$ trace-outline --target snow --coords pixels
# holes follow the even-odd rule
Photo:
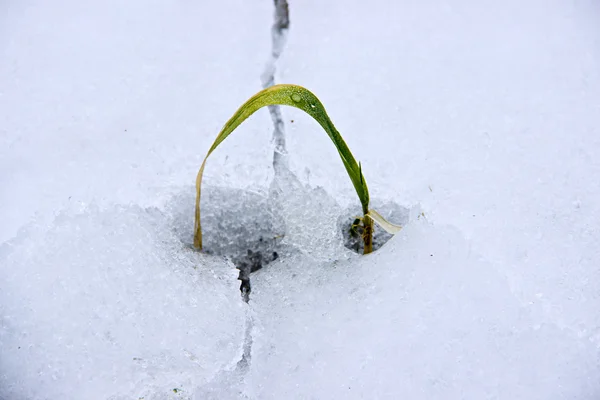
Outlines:
[[[141,396],[150,389],[165,393],[188,382],[206,382],[219,370],[241,355],[245,317],[237,289],[235,268],[219,259],[213,259],[182,248],[181,243],[171,232],[168,217],[155,208],[143,209],[137,206],[120,206],[103,211],[93,207],[81,211],[58,215],[51,227],[39,226],[29,227],[0,248],[2,263],[2,370],[0,385],[5,398],[107,398],[118,395],[130,398],[133,394]]]
[[[313,267],[299,271],[293,263],[282,263],[262,272],[254,283],[258,326],[256,330],[248,385],[253,398],[269,399],[290,398],[386,398],[460,399],[498,398],[503,399],[595,398],[598,394],[597,367],[597,346],[554,324],[537,321],[532,309],[516,299],[503,277],[487,262],[472,252],[467,242],[455,228],[436,227],[424,220],[417,220],[373,257],[337,263],[315,263]]]
[[[297,21],[295,35],[289,34],[288,50],[283,56],[282,80],[301,82],[319,94],[351,149],[361,149],[358,155],[373,193],[408,205],[419,203],[431,223],[451,225],[459,229],[475,250],[508,279],[512,289],[522,302],[539,304],[551,322],[576,331],[598,343],[600,319],[594,311],[600,304],[596,283],[599,279],[600,179],[598,115],[600,94],[600,55],[596,50],[599,32],[594,18],[599,14],[598,5],[591,2],[553,3],[534,1],[524,5],[519,2],[460,4],[442,7],[424,2],[417,4],[381,2],[367,6],[324,8],[316,17],[309,6],[296,10],[296,21],[303,17],[316,26],[333,25],[323,40],[317,40],[318,30]],[[312,183],[328,187],[328,181],[345,183],[333,157],[326,157],[320,148],[326,142],[308,120],[293,115],[293,129],[316,131],[311,143],[290,131],[289,150],[313,170]],[[340,44],[368,40],[365,53]],[[299,63],[315,53],[336,55],[330,58],[317,57],[309,64]],[[372,69],[348,67],[354,65],[373,65]],[[309,154],[320,163],[305,163]],[[343,192],[350,198],[351,188],[344,186]],[[343,31],[342,26],[362,27]],[[306,43],[317,45],[317,49],[306,48]],[[389,143],[394,143],[394,151],[387,150]]]
[[[229,398],[594,399],[600,397],[600,233],[600,131],[599,6],[593,1],[460,2],[291,2],[288,39],[277,65],[275,81],[304,85],[319,96],[362,167],[375,203],[392,201],[408,210],[406,227],[375,254],[363,257],[343,248],[339,222],[358,201],[335,150],[316,123],[295,109],[282,108],[292,175],[275,175],[271,169],[273,124],[266,109],[249,119],[210,158],[206,172],[206,233],[219,252],[242,251],[258,236],[286,234],[276,246],[279,257],[252,276],[250,303],[242,302],[233,265],[223,257],[190,250],[195,173],[220,127],[241,103],[262,87],[261,76],[271,55],[272,2],[156,2],[27,1],[0,4],[0,399],[225,399]]]

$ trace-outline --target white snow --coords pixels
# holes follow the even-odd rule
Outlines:
[[[277,67],[276,81],[303,85],[319,96],[363,168],[373,200],[391,200],[409,209],[410,219],[405,228],[373,256],[357,256],[342,246],[337,219],[358,201],[334,148],[315,122],[295,109],[283,108],[290,167],[300,179],[272,182],[272,122],[265,109],[246,121],[208,160],[206,186],[231,189],[229,200],[207,206],[207,235],[256,218],[254,233],[264,234],[265,210],[251,207],[269,194],[285,219],[286,233],[278,259],[253,275],[250,304],[241,302],[235,268],[225,258],[190,251],[195,173],[220,127],[242,102],[261,88],[261,77],[271,50],[272,2],[208,2],[29,0],[0,2],[0,344],[0,399],[226,399],[230,398],[591,399],[600,398],[600,96],[599,5],[592,1],[431,2],[291,1],[289,38]]]
[[[105,211],[93,207],[78,213],[58,214],[51,227],[31,226],[0,248],[2,282],[1,357],[0,392],[5,399],[28,398],[58,399],[75,398],[129,398],[157,393],[163,394],[190,383],[206,383],[219,369],[228,367],[241,356],[245,318],[237,289],[235,268],[217,258],[210,258],[182,248],[181,244],[172,233],[166,216],[156,209],[143,209],[137,206],[118,206]]]
[[[295,398],[360,398],[469,399],[495,398],[506,399],[594,398],[598,395],[597,346],[569,329],[564,329],[548,321],[540,321],[535,309],[518,301],[505,280],[488,262],[472,252],[462,235],[455,228],[434,226],[426,220],[416,220],[387,246],[371,257],[332,264],[316,263],[310,268],[299,271],[296,264],[283,262],[263,272],[255,282],[254,307],[257,312],[252,364],[248,380],[249,393],[255,398],[268,399]]]

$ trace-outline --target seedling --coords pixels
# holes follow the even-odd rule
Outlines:
[[[364,245],[364,254],[372,253],[373,231],[373,222],[379,224],[383,229],[392,234],[397,233],[402,227],[390,223],[374,210],[369,209],[369,194],[367,184],[363,175],[361,164],[357,162],[340,134],[336,129],[319,99],[310,91],[298,85],[281,84],[272,86],[257,93],[242,105],[223,127],[205,157],[197,175],[196,186],[194,245],[197,249],[202,249],[202,236],[200,207],[202,178],[207,159],[214,150],[245,120],[260,108],[272,105],[288,105],[302,110],[315,119],[325,131],[336,147],[361,203],[363,216],[358,218],[352,226],[357,233],[359,225]]]

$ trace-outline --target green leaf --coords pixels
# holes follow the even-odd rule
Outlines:
[[[368,214],[369,198],[368,188],[362,173],[362,168],[357,162],[343,139],[328,116],[324,107],[317,97],[307,89],[296,85],[283,84],[269,87],[257,93],[241,106],[231,118],[226,123],[210,148],[199,170],[196,181],[196,197],[195,214],[194,247],[202,249],[202,236],[200,212],[201,187],[203,174],[207,159],[214,150],[245,120],[260,108],[272,105],[287,105],[303,110],[317,121],[325,131],[336,147],[361,203],[364,215]]]

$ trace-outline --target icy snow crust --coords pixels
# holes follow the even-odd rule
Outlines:
[[[422,2],[297,1],[290,4],[291,22],[287,45],[278,63],[276,81],[301,84],[317,93],[362,166],[373,198],[405,209],[405,228],[373,255],[362,257],[345,248],[340,224],[357,201],[336,151],[314,121],[290,108],[282,109],[291,170],[274,176],[271,167],[273,126],[266,109],[249,119],[210,158],[206,172],[205,233],[213,255],[191,251],[194,179],[204,153],[225,121],[240,104],[261,87],[260,76],[270,52],[271,3],[236,0],[213,2],[110,1],[93,3],[63,0],[51,4],[38,1],[2,3],[0,19],[0,400],[77,399],[292,399],[296,398],[519,399],[595,399],[600,397],[600,202],[600,174],[598,5],[591,1],[459,2],[444,5]],[[241,301],[235,266],[218,253],[243,252],[261,237],[265,252],[278,251],[278,258],[252,276],[251,303]]]
[[[125,398],[153,395],[153,389],[166,394],[169,389],[206,382],[220,369],[229,367],[241,357],[245,317],[237,290],[235,269],[221,259],[204,256],[185,249],[169,228],[168,221],[159,210],[120,206],[103,211],[93,208],[80,213],[58,216],[50,228],[34,226],[27,228],[0,248],[2,291],[0,295],[2,317],[0,393],[3,399],[93,399],[121,395]]]

